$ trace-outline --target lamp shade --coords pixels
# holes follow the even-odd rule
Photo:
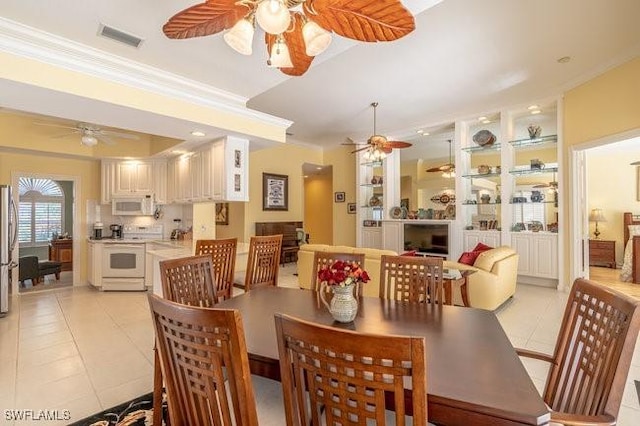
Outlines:
[[[254,33],[255,30],[253,24],[245,18],[238,21],[228,32],[223,35],[224,40],[231,48],[244,55],[252,55],[252,45]]]
[[[280,36],[277,41],[273,45],[271,49],[271,55],[268,64],[270,67],[281,68],[289,68],[293,66],[287,45]]]
[[[304,24],[302,31],[303,37],[305,44],[307,56],[315,56],[325,51],[332,41],[330,33],[322,28],[316,23],[312,21],[309,21]]]
[[[602,209],[596,208],[594,210],[593,208],[589,216],[589,221],[592,222],[606,222],[606,219],[603,214]]]
[[[284,32],[289,27],[291,20],[291,16],[289,11],[285,4],[280,0],[262,0],[259,4],[256,10],[256,19],[261,28],[268,33],[276,35]]]

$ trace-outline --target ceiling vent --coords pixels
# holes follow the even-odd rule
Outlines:
[[[101,24],[99,28],[98,35],[105,37],[110,39],[127,45],[132,47],[137,48],[143,43],[143,39],[133,35],[103,24]]]

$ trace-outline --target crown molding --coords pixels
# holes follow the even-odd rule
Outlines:
[[[24,57],[79,73],[85,74],[176,99],[238,115],[267,124],[288,128],[294,122],[282,118],[250,109],[246,107],[247,98],[153,67],[123,58],[59,36],[0,17],[0,50],[17,56]]]

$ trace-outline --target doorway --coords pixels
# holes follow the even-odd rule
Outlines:
[[[77,248],[77,239],[73,238],[80,233],[77,225],[75,195],[78,188],[78,178],[72,176],[46,175],[17,172],[13,177],[13,193],[14,201],[18,207],[18,246],[13,258],[19,265],[14,278],[13,287],[19,293],[24,293],[72,286],[78,281]]]
[[[624,261],[625,247],[623,217],[624,212],[640,213],[637,206],[640,199],[640,168],[630,163],[640,160],[640,128],[631,131],[572,147],[569,152],[570,163],[570,178],[571,198],[569,203],[570,243],[570,283],[580,277],[590,278],[591,273],[590,269],[597,267],[589,255],[590,244],[595,240],[598,245],[608,244],[614,251],[616,269],[597,272],[607,272],[607,276],[619,277]],[[598,229],[596,237],[596,218]]]
[[[322,244],[333,245],[333,208],[334,204],[333,191],[333,173],[332,166],[324,166],[315,164],[305,163],[302,166],[304,182],[304,225],[305,231],[309,236],[309,242],[315,244]]]

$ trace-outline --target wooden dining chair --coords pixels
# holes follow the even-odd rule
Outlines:
[[[416,303],[446,304],[445,297],[443,275],[443,259],[438,257],[418,257],[381,255],[379,298]]]
[[[168,300],[186,305],[204,307],[213,307],[219,300],[215,284],[213,260],[210,255],[201,255],[163,261],[159,262],[160,274],[164,298]],[[154,347],[154,387],[153,392],[154,424],[160,424],[161,419],[163,379],[157,347]],[[172,404],[173,395],[168,394],[168,406]]]
[[[598,425],[612,425],[616,422],[631,361],[640,326],[640,302],[615,290],[585,279],[576,279],[568,299],[553,356],[524,349],[516,349],[519,355],[549,362],[551,366],[543,395],[544,402],[551,408],[551,422],[563,424]]]
[[[212,260],[213,265],[216,294],[218,301],[229,299],[232,294],[237,248],[237,238],[232,238],[228,239],[206,240],[196,240],[195,255],[210,255]]]
[[[426,361],[424,337],[372,335],[320,325],[291,317],[277,312],[275,318],[281,377],[287,426],[354,425],[376,424],[380,425],[391,424],[385,417],[385,396],[394,402],[396,426],[405,425],[406,416],[411,415],[415,426],[427,425]],[[412,388],[411,402],[407,402],[405,392]],[[321,420],[324,411],[325,422]]]
[[[339,260],[347,262],[356,262],[362,267],[364,267],[365,254],[359,253],[349,253],[327,252],[315,251],[313,265],[314,265],[312,281],[310,288],[315,291],[319,291],[321,286],[321,282],[318,278],[318,273],[323,266],[332,265],[335,261]],[[362,283],[357,283],[354,292],[354,296],[358,297],[362,295]]]
[[[250,291],[253,287],[262,286],[277,286],[282,240],[282,234],[268,236],[252,236],[250,242],[247,266],[244,283],[244,291]]]
[[[251,380],[249,363],[241,316],[237,310],[204,308],[179,304],[151,294],[148,297],[152,313],[156,336],[161,356],[163,374],[166,380],[168,392],[174,396],[169,407],[169,417],[172,426],[211,425],[258,425],[256,403]]]

